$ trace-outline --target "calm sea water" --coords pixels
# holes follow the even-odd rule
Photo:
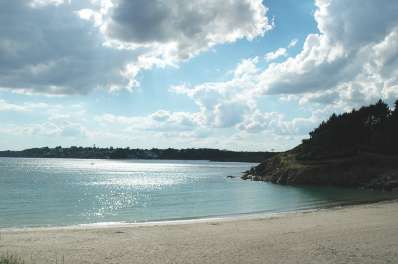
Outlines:
[[[135,222],[197,218],[259,212],[278,212],[314,208],[346,203],[383,199],[392,194],[380,192],[359,190],[314,187],[310,188],[281,186],[260,182],[243,181],[239,179],[226,179],[228,175],[238,176],[255,164],[245,163],[229,163],[198,161],[162,161],[146,160],[124,161],[68,159],[38,159],[0,158],[0,228],[19,227],[58,226],[110,222]]]

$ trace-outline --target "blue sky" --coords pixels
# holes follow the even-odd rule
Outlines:
[[[0,2],[0,143],[0,149],[19,149],[42,146],[92,145],[149,148],[155,147],[166,148],[210,147],[237,150],[286,150],[298,144],[315,127],[332,113],[346,111],[381,98],[391,104],[398,96],[398,15],[398,4],[394,1],[353,0],[349,2],[342,0],[267,0],[192,1],[122,0],[17,0]]]

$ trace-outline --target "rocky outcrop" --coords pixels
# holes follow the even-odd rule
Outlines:
[[[309,133],[309,137],[303,140],[302,144],[291,150],[271,157],[242,176],[243,179],[267,181],[280,184],[295,184],[328,185],[371,188],[389,190],[398,189],[398,99],[393,110],[380,99],[377,103],[344,113],[331,115],[329,119],[322,122],[319,126]]]
[[[324,160],[320,161],[302,160],[297,159],[297,153],[290,151],[289,152],[281,153],[267,160],[246,172],[241,178],[245,180],[264,181],[280,184],[293,185],[328,185],[350,187],[358,187],[388,190],[398,190],[398,157],[367,153],[362,153],[349,157]]]

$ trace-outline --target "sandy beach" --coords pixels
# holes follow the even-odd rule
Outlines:
[[[290,213],[274,216],[258,215],[254,217],[244,217],[175,223],[121,226],[15,230],[1,230],[0,253],[6,252],[19,255],[28,263],[159,263],[294,263],[398,263],[398,201],[370,204],[335,208],[303,213]]]

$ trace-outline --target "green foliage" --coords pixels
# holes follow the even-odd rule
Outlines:
[[[20,258],[16,256],[12,255],[7,255],[9,254],[2,256],[0,256],[0,264],[24,264],[24,261]]]
[[[339,115],[333,114],[326,122],[322,122],[318,128],[310,132],[310,139],[303,141],[300,151],[299,158],[304,159],[320,159],[354,155],[359,152],[363,151],[397,155],[398,153],[398,99],[395,105],[395,109],[391,110],[381,99],[375,104],[368,106]]]

